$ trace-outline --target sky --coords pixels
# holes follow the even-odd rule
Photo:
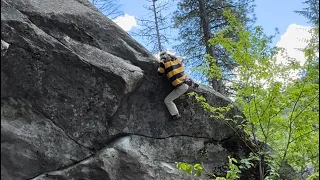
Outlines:
[[[296,10],[301,10],[306,5],[302,4],[303,0],[256,0],[256,5],[255,12],[257,19],[256,25],[261,25],[264,29],[266,34],[272,35],[275,31],[275,28],[278,28],[280,34],[276,36],[274,40],[275,42],[279,41],[281,36],[287,31],[289,25],[294,24],[305,26],[311,26],[308,24],[308,20],[304,17],[294,12]]]
[[[302,16],[294,12],[296,10],[301,10],[304,6],[302,3],[303,0],[255,0],[256,7],[255,12],[257,18],[256,25],[261,25],[264,29],[266,34],[271,35],[275,34],[275,28],[278,28],[280,34],[275,37],[273,46],[279,41],[281,37],[287,30],[290,24],[295,24],[304,26],[308,26],[308,20]],[[118,3],[121,4],[121,9],[127,18],[122,18],[122,24],[125,24],[126,28],[125,29],[126,31],[133,30],[137,28],[137,24],[134,18],[139,18],[144,17],[149,12],[142,6],[150,4],[147,0],[118,0]],[[139,38],[136,39],[140,42]]]
[[[306,18],[294,12],[296,10],[300,10],[304,7],[303,0],[255,0],[255,6],[256,4],[255,12],[257,19],[255,25],[259,25],[263,27],[264,31],[267,35],[275,35],[275,28],[278,28],[279,32],[275,37],[272,46],[276,45],[281,46],[288,49],[296,49],[294,48],[305,46],[305,42],[298,40],[304,38],[309,37],[308,33],[299,29],[308,28],[310,25]],[[152,4],[147,0],[118,0],[118,2],[121,6],[121,9],[124,15],[113,20],[121,27],[128,32],[136,30],[138,27],[137,23],[136,18],[144,18],[148,12],[143,6]],[[133,37],[144,46],[146,44],[138,37]],[[172,11],[177,7],[173,6],[172,5]],[[292,52],[289,54],[298,54]],[[150,46],[145,48],[150,49]],[[300,53],[299,57],[302,55]]]
[[[255,24],[263,27],[264,31],[267,35],[274,35],[277,27],[279,34],[277,34],[273,40],[272,46],[277,46],[285,48],[289,57],[297,59],[301,64],[305,62],[304,54],[297,48],[304,48],[307,44],[305,40],[311,37],[307,30],[310,29],[311,24],[309,24],[306,18],[294,12],[296,10],[302,10],[305,6],[302,2],[304,0],[255,0],[255,13],[257,20]],[[136,18],[145,18],[149,12],[142,6],[151,4],[148,0],[118,0],[118,3],[121,4],[121,9],[124,15],[112,20],[129,33],[139,28],[137,23]],[[136,40],[150,50],[153,45],[146,46],[145,42],[138,37],[133,36]],[[286,58],[282,58],[279,54],[277,58],[282,64],[287,62]],[[173,4],[171,10],[174,11],[176,7]]]

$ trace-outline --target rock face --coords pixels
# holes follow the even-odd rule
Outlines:
[[[226,172],[227,156],[241,156],[248,152],[236,137],[236,133],[223,121],[214,119],[189,97],[183,96],[176,101],[182,115],[181,120],[174,122],[168,122],[169,114],[163,102],[164,98],[172,89],[166,81],[156,76],[158,63],[150,53],[113,22],[107,18],[88,2],[83,0],[1,0],[1,148],[1,178],[8,180],[33,179],[85,179],[138,180],[157,179],[161,180],[180,179],[197,179],[175,169],[175,163],[180,161],[194,163],[203,161],[206,168],[219,175]],[[207,98],[208,102],[216,108],[232,103],[226,98],[209,88],[199,87],[198,92]],[[228,113],[229,117],[242,114],[236,107]],[[207,150],[207,159],[199,155],[202,150]]]

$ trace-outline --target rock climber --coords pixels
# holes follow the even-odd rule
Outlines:
[[[160,62],[158,70],[158,76],[163,76],[164,74],[168,77],[167,78],[171,84],[174,88],[172,92],[168,94],[164,100],[164,102],[168,109],[172,117],[171,120],[176,120],[180,118],[181,116],[174,102],[173,101],[182,95],[188,90],[190,86],[198,87],[198,85],[193,82],[190,78],[188,78],[184,71],[184,67],[180,60],[175,56],[166,52],[162,52],[161,54],[160,52]]]

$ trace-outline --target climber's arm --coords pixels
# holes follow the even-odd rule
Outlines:
[[[158,76],[160,76],[164,75],[165,71],[165,67],[163,62],[161,61],[157,72],[158,74]]]

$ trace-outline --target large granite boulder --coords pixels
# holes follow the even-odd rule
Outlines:
[[[167,82],[156,75],[158,62],[146,49],[135,41],[124,31],[85,0],[1,0],[1,149],[1,177],[7,180],[32,179],[111,179],[118,180],[130,179],[134,180],[143,179],[195,179],[175,169],[175,162],[181,161],[195,163],[202,161],[207,168],[217,174],[225,174],[228,155],[241,157],[249,152],[234,130],[223,120],[213,119],[191,97],[183,96],[175,102],[183,116],[179,121],[169,122],[169,114],[163,102],[164,98],[172,89]],[[227,98],[209,88],[201,87],[196,91],[204,96],[210,104],[216,107],[226,106],[231,103]],[[226,116],[243,115],[234,105]],[[206,159],[199,155],[206,149]]]

